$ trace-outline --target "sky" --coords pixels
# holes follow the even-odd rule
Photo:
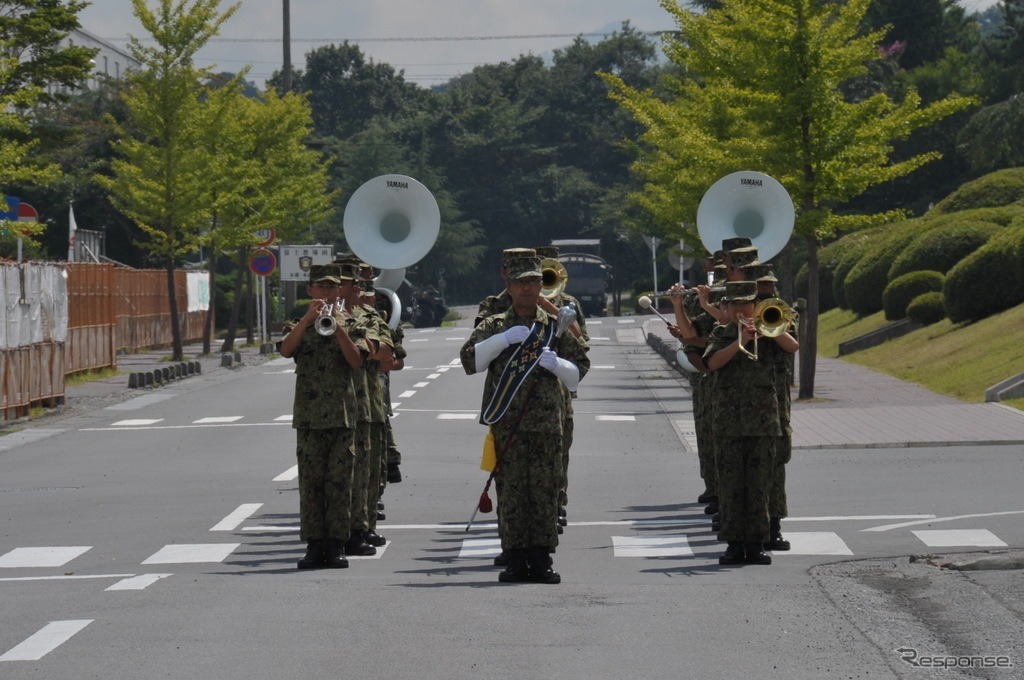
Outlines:
[[[543,55],[571,43],[575,35],[610,32],[627,20],[640,31],[672,30],[675,24],[657,0],[290,0],[292,68],[303,69],[305,54],[323,44],[357,43],[366,56],[405,72],[406,80],[428,87],[446,82],[451,78],[471,71],[477,65],[509,61],[523,54]],[[281,68],[283,0],[241,0],[238,11],[222,25],[221,32],[197,55],[196,66],[216,66],[215,70],[236,72],[251,64],[249,79],[262,87],[266,78]],[[78,15],[82,28],[123,48],[128,36],[148,37],[133,14],[131,0],[92,0],[92,4]],[[998,0],[959,0],[968,11],[981,11]],[[233,5],[229,0],[221,0],[221,13]],[[157,0],[147,0],[148,7],[157,7]]]

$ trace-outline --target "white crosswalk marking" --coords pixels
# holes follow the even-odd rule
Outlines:
[[[135,427],[152,425],[161,422],[162,418],[156,419],[127,419],[114,422],[111,426],[114,427]]]
[[[692,557],[693,553],[686,536],[651,535],[643,536],[612,536],[613,544],[613,556],[618,557]]]
[[[784,554],[805,555],[854,555],[846,543],[834,532],[787,532],[784,537],[791,542],[791,549],[785,553],[774,553],[778,555]]]
[[[291,481],[296,479],[298,475],[298,469],[296,464],[290,468],[273,479],[273,481]]]
[[[294,419],[292,414],[288,414],[286,415],[279,416],[274,419],[275,422],[290,422]]]
[[[192,563],[216,563],[221,562],[240,546],[239,542],[228,544],[172,544],[166,546],[142,562],[142,564],[169,564]]]
[[[210,529],[210,531],[232,531],[238,527],[242,522],[262,507],[262,503],[241,504],[239,507]]]
[[[495,557],[501,552],[500,539],[496,538],[494,539],[464,539],[458,557],[461,558],[474,558],[478,559]]]
[[[74,620],[52,621],[30,637],[1,656],[0,662],[13,661],[37,661],[47,654],[55,649],[94,621],[90,620]]]
[[[16,548],[0,557],[0,568],[60,567],[89,550],[92,546],[54,546],[52,547],[30,547]]]
[[[212,417],[206,417],[193,421],[193,424],[219,424],[236,422],[244,417],[242,416],[216,416]]]
[[[959,530],[952,529],[948,530],[915,530],[911,532],[929,547],[1007,547],[1006,543],[987,530],[981,529],[965,529]]]
[[[134,576],[120,580],[105,589],[105,591],[137,591],[142,590],[160,580],[172,575],[168,573],[155,573],[153,574],[143,574]]]
[[[475,413],[441,413],[437,415],[436,419],[441,420],[476,420],[479,416]]]
[[[631,415],[599,415],[594,418],[599,422],[635,422],[636,420],[635,416]]]

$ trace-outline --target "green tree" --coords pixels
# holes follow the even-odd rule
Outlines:
[[[207,194],[209,155],[203,152],[200,107],[201,80],[206,71],[194,67],[193,57],[239,7],[237,3],[222,14],[218,14],[219,0],[196,0],[190,5],[170,0],[162,0],[155,11],[149,9],[144,0],[132,0],[135,15],[156,44],[147,47],[135,36],[129,41],[129,51],[145,67],[129,74],[131,86],[125,94],[129,123],[118,127],[120,136],[113,146],[119,157],[112,164],[112,176],[99,179],[111,193],[114,206],[135,221],[146,237],[142,246],[161,261],[166,269],[172,330],[173,360],[184,359],[174,276],[175,268],[184,254],[195,251],[200,242],[208,214],[203,199]]]
[[[32,101],[19,104],[48,103],[65,99],[69,94],[59,89],[47,91],[48,86],[57,85],[72,91],[77,90],[92,69],[92,59],[99,50],[73,45],[62,45],[61,41],[80,26],[76,15],[90,3],[74,0],[23,0],[11,2],[0,0],[0,52],[13,61],[5,65],[0,80],[0,100],[26,89],[34,92]]]
[[[222,351],[231,351],[234,343],[239,305],[242,298],[242,275],[248,271],[244,265],[248,248],[257,241],[257,230],[273,228],[282,242],[292,239],[331,216],[333,195],[328,189],[328,169],[320,153],[308,147],[306,142],[312,130],[311,112],[304,96],[291,93],[281,96],[269,90],[263,99],[258,100],[237,96],[231,100],[233,106],[226,108],[232,121],[227,130],[221,162],[234,166],[224,171],[224,181],[219,184],[217,201],[210,205],[216,207],[215,229],[211,229],[211,239],[216,238],[216,247],[210,250],[233,249],[237,254],[237,263],[234,303]]]
[[[778,178],[793,197],[798,213],[795,232],[806,243],[809,284],[807,313],[803,317],[804,343],[801,349],[800,398],[814,397],[819,290],[817,248],[822,239],[844,229],[885,221],[890,215],[842,215],[837,209],[872,186],[911,173],[938,155],[932,151],[894,162],[890,159],[894,142],[971,104],[970,98],[952,97],[924,106],[911,88],[899,102],[881,92],[853,102],[842,97],[842,84],[865,73],[868,64],[882,58],[877,47],[884,37],[882,30],[865,33],[860,30],[870,0],[828,3],[811,0],[725,0],[720,8],[697,16],[672,0],[661,0],[680,28],[679,36],[667,42],[667,55],[680,69],[676,98],[667,103],[625,85],[619,77],[605,75],[616,96],[647,128],[642,138],[644,154],[634,166],[656,197],[647,200],[658,217],[679,216],[692,223],[702,192],[720,176],[741,169],[756,169]],[[686,206],[685,212],[670,209],[671,199]]]

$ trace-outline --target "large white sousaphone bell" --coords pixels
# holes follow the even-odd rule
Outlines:
[[[729,174],[715,182],[707,191],[703,197],[697,211],[697,225],[700,238],[706,249],[712,253],[721,249],[723,240],[735,237],[747,237],[758,250],[758,259],[764,263],[781,252],[788,242],[794,225],[795,211],[791,197],[782,185],[775,179],[763,173],[752,171],[741,171]]]
[[[389,174],[376,177],[362,184],[351,196],[344,213],[343,226],[346,242],[353,253],[363,261],[382,272],[374,281],[374,289],[388,297],[391,313],[388,323],[394,329],[400,324],[401,303],[396,292],[404,281],[406,269],[422,259],[434,245],[440,230],[440,211],[435,199],[429,190],[417,180],[403,175]]]
[[[417,180],[403,175],[387,174],[368,180],[355,191],[346,205],[343,221],[344,234],[349,247],[361,260],[378,269],[395,270],[410,267],[424,257],[432,247],[440,231],[440,211],[435,199],[429,190]]]

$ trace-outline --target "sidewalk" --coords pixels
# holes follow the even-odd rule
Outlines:
[[[928,446],[1024,444],[1024,412],[995,403],[966,403],[842,360],[818,357],[815,378],[815,399],[807,401],[797,401],[797,387],[793,391],[792,413],[793,447],[799,449],[845,448],[884,448]],[[650,346],[668,359],[674,356],[676,341],[668,332],[665,323],[655,317],[642,324]]]

